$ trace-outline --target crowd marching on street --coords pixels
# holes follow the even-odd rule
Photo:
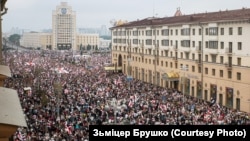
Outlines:
[[[50,51],[36,51],[13,52],[7,52],[5,55],[7,64],[10,68],[13,76],[7,79],[4,83],[5,87],[17,90],[28,127],[27,128],[21,127],[17,130],[13,137],[13,141],[88,141],[89,137],[88,133],[89,125],[125,124],[132,125],[233,125],[250,125],[249,113],[245,113],[240,111],[222,106],[216,103],[212,104],[210,101],[206,101],[187,95],[183,96],[181,92],[172,88],[161,87],[135,79],[130,82],[127,81],[127,76],[121,72],[115,71],[105,71],[104,66],[111,62],[111,54],[106,53],[92,54],[91,57],[82,58],[76,61],[70,52]]]

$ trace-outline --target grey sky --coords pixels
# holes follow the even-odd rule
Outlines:
[[[42,29],[51,29],[52,25],[52,11],[62,2],[68,2],[68,3],[76,13],[77,22],[76,23],[77,27],[88,28],[98,28],[103,25],[107,25],[107,28],[111,27],[110,20],[114,19],[117,20],[122,20],[133,21],[139,19],[143,19],[149,17],[156,16],[158,17],[173,16],[177,8],[180,7],[182,13],[186,15],[195,13],[210,12],[229,9],[227,10],[240,9],[244,7],[250,8],[250,0],[7,0],[6,6],[8,9],[8,13],[2,17],[3,19],[2,24],[3,32],[8,32],[13,27],[17,27],[20,29],[27,29],[35,31],[39,31]]]

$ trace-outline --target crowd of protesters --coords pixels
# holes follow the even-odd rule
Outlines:
[[[40,140],[49,141],[59,140],[62,141],[89,141],[88,131],[89,125],[96,124],[100,125],[113,124],[146,125],[230,125],[234,124],[239,125],[243,125],[250,124],[248,114],[216,104],[211,105],[210,101],[206,101],[189,96],[184,96],[178,90],[171,88],[164,88],[134,79],[128,82],[126,75],[121,72],[111,71],[105,71],[104,66],[111,61],[111,54],[103,53],[97,54],[93,54],[88,58],[82,58],[78,61],[74,60],[73,54],[68,52],[38,51],[26,51],[22,52],[7,52],[6,56],[6,62],[10,67],[13,77],[7,79],[4,87],[16,89],[18,93],[28,126],[27,128],[20,127],[13,137],[15,141],[21,140],[34,141]]]

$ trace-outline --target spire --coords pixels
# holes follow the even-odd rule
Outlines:
[[[180,7],[178,7],[176,12],[174,16],[182,16],[182,12],[180,11]]]

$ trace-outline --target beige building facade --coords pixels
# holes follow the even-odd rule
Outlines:
[[[40,35],[40,40],[41,48],[44,49],[52,49],[52,39],[53,41],[52,34],[50,33],[44,33],[40,34],[41,36]]]
[[[76,15],[75,11],[72,10],[72,7],[67,4],[67,2],[60,2],[62,3],[55,8],[57,9],[53,11],[52,17],[53,41],[52,39],[53,44],[52,45],[53,49],[60,49],[58,50],[65,49],[71,49],[76,50],[75,41],[76,43]]]
[[[101,37],[100,42],[100,46],[99,44],[100,48],[105,49],[109,48],[111,43],[111,40],[103,39]]]
[[[216,98],[217,103],[231,108],[238,109],[243,111],[250,112],[250,77],[248,76],[250,72],[250,47],[249,49],[250,41],[250,9],[244,9],[222,11],[216,12],[195,14],[191,15],[182,15],[179,9],[173,17],[159,18],[154,17],[116,25],[110,29],[112,34],[112,63],[118,67],[122,67],[122,71],[130,77],[164,87],[174,88],[179,90],[188,95],[209,101],[212,98]]]
[[[50,33],[34,32],[25,32],[21,37],[20,41],[20,45],[28,48],[32,48],[37,49],[37,48],[44,49],[52,49],[52,34]]]
[[[87,50],[88,47],[89,49],[90,50],[95,50],[98,46],[99,48],[99,45],[100,39],[98,34],[78,34],[76,38],[77,39],[76,41],[77,47],[76,45],[76,50]]]

